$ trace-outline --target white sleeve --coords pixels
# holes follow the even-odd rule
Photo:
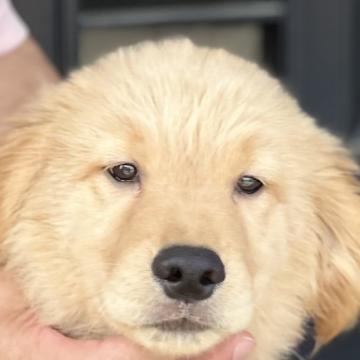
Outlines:
[[[22,44],[29,35],[29,31],[25,23],[20,17],[9,0],[0,0],[0,56],[13,50]]]

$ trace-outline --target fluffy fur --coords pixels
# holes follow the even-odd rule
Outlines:
[[[170,40],[159,43],[146,43],[119,50],[89,67],[82,69],[44,96],[30,109],[15,120],[17,126],[0,150],[0,191],[1,257],[3,265],[13,271],[30,302],[43,321],[73,336],[96,337],[112,334],[123,334],[155,352],[173,356],[191,355],[207,350],[230,334],[246,329],[256,337],[257,348],[251,360],[284,360],[301,339],[303,322],[310,317],[315,318],[318,345],[322,345],[355,323],[360,307],[360,207],[359,187],[353,175],[358,169],[337,139],[315,125],[313,121],[283,89],[279,83],[256,66],[224,51],[197,47],[187,40]],[[226,267],[226,280],[210,299],[187,307],[166,297],[151,273],[151,261],[162,248],[175,245],[206,246],[218,253]],[[127,161],[135,162],[141,171],[141,184],[133,185],[116,183],[106,173],[107,167]],[[183,317],[206,324],[211,329],[196,333],[160,331],[152,324]],[[257,176],[266,186],[253,197],[235,194],[234,185],[242,174]]]

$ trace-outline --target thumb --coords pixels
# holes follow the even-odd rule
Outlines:
[[[142,348],[121,337],[113,337],[102,341],[92,340],[75,340],[66,337],[54,330],[46,328],[41,336],[41,340],[37,342],[38,345],[37,354],[42,354],[40,358],[56,360],[83,360],[137,360],[156,360],[152,357]]]
[[[255,341],[249,333],[244,332],[238,335],[233,336],[225,342],[220,344],[207,354],[193,360],[245,360],[250,353],[253,349],[255,345]]]

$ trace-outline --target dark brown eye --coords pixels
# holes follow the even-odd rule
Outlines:
[[[109,173],[116,181],[121,182],[134,182],[138,181],[138,171],[135,165],[129,163],[125,163],[113,167],[109,169],[108,170]]]
[[[236,185],[236,191],[240,193],[251,194],[253,194],[260,190],[263,186],[263,183],[257,179],[251,176],[242,176],[238,181]]]

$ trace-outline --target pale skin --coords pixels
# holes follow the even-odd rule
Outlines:
[[[87,341],[71,339],[52,329],[41,324],[29,307],[20,291],[15,285],[14,281],[9,273],[0,270],[0,359],[5,360],[134,360],[160,360],[158,356],[153,356],[140,347],[120,337],[109,338],[102,341]],[[28,39],[21,46],[9,53],[0,57],[0,119],[2,120],[13,114],[33,97],[35,93],[45,86],[56,82],[60,79],[56,71],[33,40]],[[254,341],[248,333],[241,333],[230,338],[209,353],[192,360],[245,360],[254,347]],[[8,129],[0,120],[0,134]]]
[[[0,119],[11,115],[16,111],[24,104],[28,102],[38,91],[49,84],[55,83],[59,80],[59,76],[54,68],[49,62],[34,40],[28,39],[24,43],[14,50],[10,52],[0,56]]]

